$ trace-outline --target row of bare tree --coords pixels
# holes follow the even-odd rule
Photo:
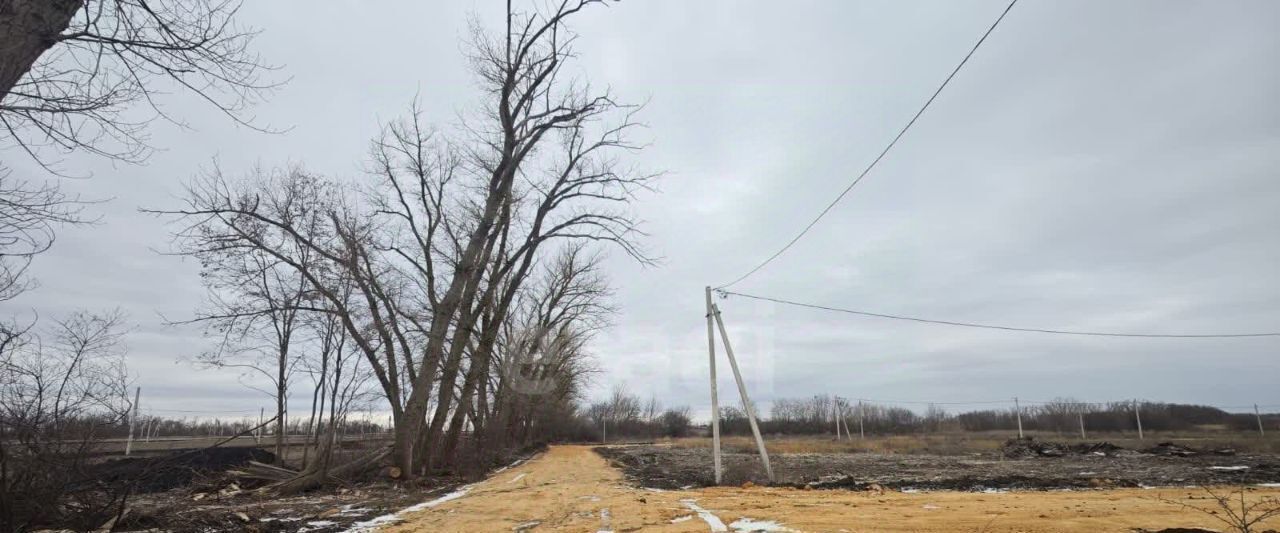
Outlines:
[[[925,404],[921,413],[904,407],[865,402],[859,403],[829,395],[816,395],[808,398],[785,398],[774,401],[769,418],[761,422],[762,430],[769,433],[790,434],[813,434],[834,433],[837,413],[843,417],[843,426],[857,434],[860,425],[866,434],[907,434],[946,431],[1017,431],[1020,413],[1013,408],[951,412],[935,404]],[[1021,407],[1020,418],[1024,429],[1077,434],[1082,423],[1091,432],[1136,432],[1135,404],[1131,401],[1113,402],[1106,404],[1088,403],[1067,398]],[[1224,428],[1236,431],[1257,431],[1259,419],[1264,425],[1273,426],[1280,421],[1280,414],[1233,414],[1212,406],[1152,402],[1138,402],[1137,407],[1140,411],[1144,429],[1158,431],[1182,431],[1204,428]],[[737,408],[725,407],[722,411],[722,430],[734,434],[749,434],[749,424],[744,413]]]
[[[635,171],[624,159],[640,147],[629,141],[637,108],[566,74],[575,41],[566,24],[595,0],[563,2],[545,12],[521,13],[509,10],[504,30],[496,35],[474,28],[470,58],[484,97],[484,106],[453,133],[431,128],[415,105],[405,118],[389,123],[371,144],[366,175],[347,180],[313,174],[302,168],[251,171],[237,178],[215,169],[190,182],[185,207],[152,211],[179,221],[178,252],[199,258],[211,299],[197,317],[226,342],[201,360],[211,366],[244,366],[273,384],[281,436],[288,419],[285,398],[298,365],[318,368],[321,383],[342,369],[336,358],[358,359],[357,375],[369,375],[394,419],[394,462],[406,476],[455,466],[463,435],[476,440],[468,449],[496,452],[537,440],[573,410],[585,376],[592,371],[585,345],[610,314],[608,285],[599,273],[602,247],[612,244],[642,263],[652,262],[636,241],[641,234],[628,206],[637,193],[647,190],[656,175]],[[270,364],[240,362],[245,353],[263,355]]]
[[[222,342],[197,358],[200,365],[242,370],[276,399],[275,435],[304,417],[289,415],[287,398],[307,376],[312,399],[305,425],[321,445],[352,405],[376,396],[393,414],[396,463],[406,476],[457,464],[464,448],[479,463],[507,449],[574,430],[583,418],[575,402],[592,368],[586,344],[610,314],[608,285],[599,272],[603,249],[613,244],[643,264],[652,261],[635,240],[642,235],[627,206],[656,176],[631,169],[624,158],[641,147],[629,141],[637,109],[567,73],[575,52],[569,21],[602,0],[564,0],[526,14],[508,7],[504,28],[492,33],[475,26],[469,55],[485,104],[449,133],[429,128],[416,107],[372,141],[367,174],[355,179],[313,175],[302,168],[251,171],[236,178],[215,170],[192,181],[184,208],[154,210],[181,223],[176,249],[199,259],[209,299],[194,319]],[[1,0],[0,5],[0,137],[7,156],[18,153],[54,175],[89,174],[66,166],[61,157],[79,152],[130,163],[144,162],[152,150],[146,126],[155,119],[182,123],[160,105],[168,93],[185,90],[253,130],[271,130],[251,120],[246,111],[280,84],[250,47],[258,31],[236,23],[240,3],[205,0]],[[131,409],[117,314],[76,313],[50,329],[0,318],[0,409],[0,470],[4,495],[22,494],[49,443],[92,442],[104,428],[120,428]],[[35,288],[29,266],[53,245],[57,228],[94,221],[86,211],[94,203],[65,192],[58,181],[21,174],[0,162],[0,302]],[[62,494],[31,492],[24,508],[8,496],[0,502],[7,529],[19,530],[42,521],[37,499],[61,509]],[[322,479],[327,461],[312,461],[307,472]],[[72,457],[56,448],[50,457]]]

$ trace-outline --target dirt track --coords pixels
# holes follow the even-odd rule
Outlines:
[[[679,532],[731,531],[778,531],[1059,532],[1132,531],[1135,527],[1156,530],[1175,526],[1221,528],[1212,518],[1160,501],[1156,497],[1200,503],[1196,489],[1143,490],[1139,489],[1048,492],[977,493],[948,491],[919,493],[830,491],[756,487],[720,487],[691,490],[657,491],[629,486],[621,474],[587,446],[557,446],[532,461],[497,474],[487,480],[418,511],[402,514],[405,522],[385,529],[392,532],[555,531],[590,532],[656,531]],[[1280,496],[1280,489],[1251,489],[1249,497]],[[775,529],[768,529],[760,521],[773,521]]]

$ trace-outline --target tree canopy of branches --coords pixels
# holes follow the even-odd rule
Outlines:
[[[536,421],[551,407],[571,409],[582,378],[589,372],[585,344],[607,313],[608,286],[600,279],[593,250],[609,244],[645,264],[653,261],[637,243],[642,234],[628,204],[657,177],[624,164],[623,157],[641,148],[628,140],[638,107],[621,103],[564,72],[575,53],[568,20],[600,0],[559,2],[546,12],[520,13],[508,10],[504,31],[496,35],[474,28],[470,58],[484,95],[484,106],[454,135],[430,128],[415,106],[404,119],[389,123],[372,143],[367,185],[361,186],[313,175],[299,169],[276,173],[253,172],[239,180],[216,169],[192,182],[185,207],[163,212],[185,221],[177,239],[185,254],[256,253],[302,278],[311,297],[299,310],[335,316],[381,387],[395,421],[395,462],[408,475],[452,460],[462,431],[468,424],[498,447],[536,435]],[[323,222],[311,227],[291,215],[298,208]]]
[[[23,154],[52,174],[83,173],[63,168],[61,157],[76,151],[132,163],[143,162],[152,151],[146,126],[157,118],[182,123],[161,107],[165,95],[173,89],[191,93],[238,122],[259,129],[247,111],[279,84],[266,76],[272,69],[249,50],[256,31],[235,24],[239,3],[227,0],[0,0],[0,151]],[[81,215],[86,202],[63,192],[58,183],[33,176],[13,176],[14,169],[0,162],[0,300],[12,298],[36,283],[26,274],[33,258],[51,247],[58,226],[91,222]]]
[[[277,84],[263,77],[269,68],[248,48],[256,32],[236,26],[235,17],[241,4],[227,0],[8,0],[0,4],[0,125],[7,141],[16,145],[46,168],[56,168],[56,155],[77,151],[138,163],[151,152],[145,125],[155,117],[178,121],[162,109],[160,101],[168,86],[190,91],[238,122],[250,124],[247,109]],[[143,103],[151,109],[151,115],[127,113],[134,103]]]

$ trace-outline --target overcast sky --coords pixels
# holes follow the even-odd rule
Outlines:
[[[895,150],[797,246],[734,290],[832,306],[932,318],[1045,328],[1174,333],[1278,331],[1280,323],[1280,2],[1021,1]],[[647,101],[644,167],[668,171],[660,191],[638,205],[663,265],[644,269],[616,253],[607,263],[621,313],[594,346],[601,368],[592,393],[601,396],[614,384],[704,413],[709,403],[703,287],[732,281],[785,243],[883,148],[1005,6],[1003,1],[812,2],[667,0],[612,3],[578,18],[580,74],[630,101]],[[257,112],[260,121],[292,130],[271,136],[234,125],[189,96],[166,98],[166,110],[189,120],[192,130],[157,123],[151,132],[160,151],[144,166],[115,165],[86,156],[70,158],[66,167],[93,171],[92,179],[65,182],[67,189],[112,201],[97,208],[102,224],[66,231],[33,268],[43,287],[3,306],[11,312],[51,316],[76,308],[122,308],[135,324],[128,359],[150,409],[255,411],[269,399],[242,387],[233,373],[195,372],[186,360],[207,346],[198,330],[164,326],[162,317],[189,318],[203,295],[193,262],[160,254],[172,229],[137,208],[176,206],[183,182],[216,159],[227,170],[301,163],[315,172],[360,179],[368,145],[381,122],[401,116],[417,94],[429,119],[448,126],[479,97],[461,54],[469,13],[495,24],[500,2],[247,2],[241,21],[263,30],[256,49],[292,80]],[[771,399],[833,392],[850,398],[953,402],[1070,397],[1093,401],[1139,398],[1225,405],[1280,404],[1280,339],[1174,340],[1065,337],[932,326],[828,313],[732,298],[720,302],[753,399],[767,407]],[[18,173],[39,174],[13,150],[0,154]],[[721,351],[720,391],[735,390]]]

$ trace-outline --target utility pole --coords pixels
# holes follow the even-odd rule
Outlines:
[[[862,400],[859,400],[858,409],[858,418],[860,433],[860,439],[865,441],[864,418],[864,409]]]
[[[1083,418],[1084,407],[1082,405],[1078,411],[1078,415],[1079,427],[1082,440],[1087,440]]]
[[[1143,429],[1140,414],[1140,409],[1138,400],[1134,399],[1133,402],[1133,406],[1140,440],[1144,440]]]
[[[754,407],[750,400],[730,343],[724,323],[718,308],[713,303],[714,316],[731,366],[744,408],[748,416],[749,422],[766,472],[771,483],[776,480],[769,460],[768,453],[758,426],[757,419]]]
[[[263,424],[263,420],[265,408],[260,408],[260,412],[258,428],[256,432],[255,443],[260,443],[264,432]]]
[[[833,420],[835,427],[835,439],[839,441],[840,435],[839,414],[838,405],[838,401],[833,395],[832,410],[833,416]]]
[[[716,367],[713,308],[712,289],[708,285],[705,289],[707,330],[708,338],[710,382],[711,403],[712,407],[711,420],[711,425],[713,444],[713,458],[714,478],[716,485],[720,484],[722,475],[722,468],[720,434],[720,414],[718,401]]]
[[[1017,422],[1018,436],[1019,439],[1023,439],[1024,435],[1019,402],[1017,397],[1014,397],[1013,399],[1015,403],[1015,413]]]
[[[1255,415],[1260,435],[1260,437],[1265,437],[1265,433],[1263,424],[1260,416],[1260,412],[1257,403],[1254,404]]]
[[[140,395],[140,386],[135,388],[135,400],[132,405],[131,414],[129,418],[128,433],[125,450],[125,456],[129,456],[131,453],[132,444],[134,436],[134,431],[138,416]]]

